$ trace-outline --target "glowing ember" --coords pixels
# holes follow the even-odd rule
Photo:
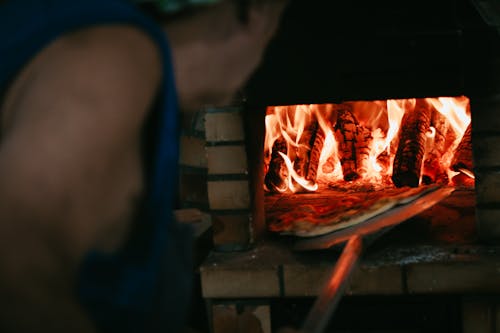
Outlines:
[[[266,119],[265,158],[265,190],[276,192],[285,192],[316,191],[320,184],[329,184],[337,182],[368,182],[387,185],[394,183],[399,186],[415,186],[421,183],[449,183],[456,174],[461,173],[473,178],[471,162],[455,161],[463,159],[457,151],[470,122],[469,99],[462,97],[441,97],[437,98],[347,102],[339,104],[317,104],[268,107]],[[398,162],[394,161],[397,154]]]

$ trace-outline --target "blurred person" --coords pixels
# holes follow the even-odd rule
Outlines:
[[[256,67],[266,46],[276,29],[285,2],[281,0],[228,0],[166,16],[160,7],[175,7],[177,3],[171,1],[150,4],[146,12],[139,9],[138,5],[122,0],[0,0],[0,310],[0,332],[181,332],[190,293],[191,278],[190,253],[190,231],[173,220],[172,213],[177,174],[179,110],[195,110],[205,104],[226,104]]]

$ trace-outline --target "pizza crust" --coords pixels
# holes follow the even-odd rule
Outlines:
[[[354,191],[350,192],[324,191],[308,197],[308,194],[296,194],[291,196],[287,202],[286,194],[283,194],[284,198],[280,199],[281,203],[271,207],[266,207],[266,214],[269,229],[274,232],[301,237],[313,237],[329,233],[361,223],[393,208],[398,205],[408,204],[429,191],[435,190],[437,186],[423,186],[416,188],[406,188],[398,189],[393,187],[369,191]]]
[[[394,207],[396,203],[392,201],[387,201],[382,203],[378,203],[370,209],[348,217],[339,217],[339,222],[335,222],[331,224],[320,224],[314,226],[308,230],[298,228],[294,228],[293,235],[301,237],[312,237],[322,235],[338,230],[352,226],[367,220],[384,212]],[[301,221],[297,221],[299,224]]]

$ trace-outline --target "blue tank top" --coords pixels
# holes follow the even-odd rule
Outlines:
[[[145,197],[129,240],[120,252],[110,255],[95,252],[89,253],[81,267],[81,272],[76,292],[80,302],[100,331],[106,332],[177,332],[181,330],[188,302],[191,283],[191,247],[190,230],[173,222],[172,212],[177,176],[178,142],[177,103],[169,45],[161,28],[130,4],[122,0],[10,0],[0,5],[0,99],[23,66],[50,42],[68,32],[95,25],[122,24],[131,24],[146,32],[156,43],[163,57],[163,79],[161,89],[144,131],[144,165],[146,177]]]

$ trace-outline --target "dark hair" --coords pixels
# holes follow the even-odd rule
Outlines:
[[[163,21],[183,18],[191,15],[199,10],[203,10],[203,6],[194,7],[190,6],[187,7],[178,12],[172,13],[166,13],[158,8],[158,6],[153,2],[145,2],[139,5],[141,9],[152,17],[157,20]],[[248,23],[248,14],[251,0],[231,0],[234,2],[236,9],[236,14],[240,22],[244,24]],[[0,4],[1,2],[4,0],[0,0]]]

